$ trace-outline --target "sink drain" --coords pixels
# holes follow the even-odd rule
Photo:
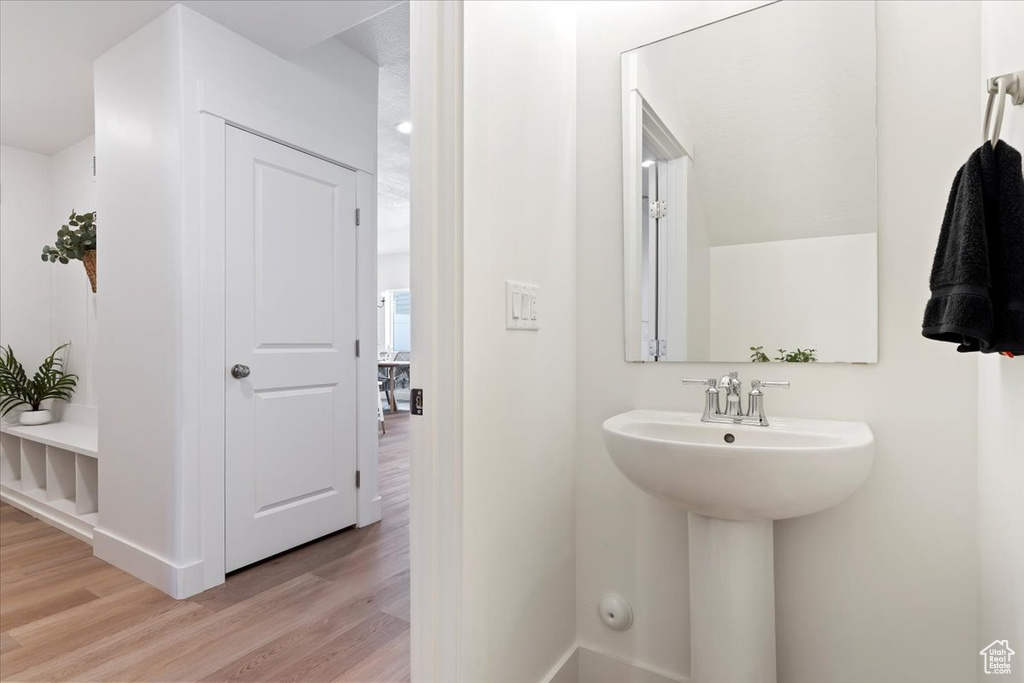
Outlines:
[[[732,433],[727,433],[724,437],[724,441],[731,444],[735,441],[735,437]]]

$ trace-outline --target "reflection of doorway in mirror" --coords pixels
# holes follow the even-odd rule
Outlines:
[[[624,202],[627,282],[634,284],[625,288],[625,310],[627,320],[640,320],[639,326],[626,328],[627,359],[647,361],[686,360],[690,342],[687,336],[688,301],[685,286],[681,284],[689,271],[686,262],[689,163],[694,155],[684,117],[678,116],[678,110],[662,99],[667,90],[651,78],[651,71],[643,67],[635,54],[624,56],[624,155],[625,169],[623,179],[627,197]]]
[[[378,310],[378,361],[411,361],[411,305],[410,290],[404,289],[384,290],[382,297],[382,302]],[[394,379],[394,397],[400,406],[409,401],[411,375],[408,365],[384,370],[379,368],[378,379],[388,384],[392,375]]]
[[[641,294],[642,333],[641,357],[649,361],[691,360],[690,347],[696,335],[690,333],[691,299],[697,292],[706,292],[705,283],[688,281],[692,273],[699,274],[701,270],[689,268],[689,255],[693,248],[691,244],[689,182],[692,161],[686,156],[669,159],[657,158],[656,153],[645,148],[645,160],[642,165],[644,200],[642,215]],[[706,332],[708,326],[706,321],[699,327]],[[702,348],[708,345],[697,343]]]
[[[652,199],[656,200],[656,176],[657,168],[653,159],[653,153],[645,147],[642,166],[642,209],[641,213],[642,233],[641,260],[641,345],[640,352],[642,360],[657,360],[657,323],[655,311],[656,293],[656,271],[657,257],[656,220],[652,219],[650,210]]]
[[[707,313],[707,269],[691,264],[702,248],[707,251],[706,239],[700,240],[702,222],[694,220],[695,200],[691,187],[693,159],[685,153],[674,157],[663,146],[660,152],[645,145],[641,168],[643,199],[641,215],[640,311],[641,315],[640,356],[644,361],[679,361],[696,359],[694,353],[707,355],[709,323]]]
[[[378,308],[379,322],[379,339],[383,349],[393,353],[409,353],[411,349],[411,316],[410,293],[408,289],[386,290],[382,295],[383,305]]]

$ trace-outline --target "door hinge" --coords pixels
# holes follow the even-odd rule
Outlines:
[[[361,222],[361,213],[359,208],[356,208],[355,213],[355,226],[359,226]]]
[[[410,411],[411,415],[423,415],[423,390],[419,388],[412,388],[410,391]]]
[[[652,357],[663,357],[668,355],[667,340],[659,339],[649,340],[649,355]]]
[[[650,218],[657,220],[665,217],[667,213],[667,205],[665,200],[655,200],[650,202]]]
[[[356,470],[355,475],[355,484],[357,489],[361,487],[361,474],[360,470]]]
[[[357,339],[355,342],[355,355],[356,357],[360,357],[360,340]]]

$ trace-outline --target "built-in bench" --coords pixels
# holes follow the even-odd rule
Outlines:
[[[94,425],[64,421],[38,426],[14,424],[0,426],[0,499],[80,539],[91,543],[99,512],[98,485],[98,430]]]

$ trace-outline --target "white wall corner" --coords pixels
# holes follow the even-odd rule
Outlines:
[[[580,683],[579,670],[579,664],[578,645],[574,643],[541,680],[541,683]]]
[[[204,572],[203,563],[200,559],[184,565],[176,565],[169,560],[99,527],[93,530],[93,548],[95,556],[136,577],[177,599],[187,598],[204,590]]]
[[[1020,419],[1024,411],[1024,363],[993,355],[981,355],[978,359],[978,419],[976,535],[979,569],[979,598],[978,625],[975,644],[979,650],[995,640],[1007,640],[1019,654],[1024,641],[1024,548],[1021,543],[1024,533],[1024,463],[1021,456],[1024,451],[1024,425]],[[1024,43],[1021,39],[1020,27],[1024,21],[1024,3],[987,1],[981,2],[981,67],[977,81],[979,85],[988,78],[1021,68],[1024,63]],[[1000,138],[1017,149],[1024,149],[1024,107],[1007,105]],[[1013,674],[999,677],[1004,680],[1024,681],[1024,665],[1016,658],[1024,656],[1017,654],[1011,662]],[[987,95],[980,86],[977,91],[979,121],[987,100]],[[976,681],[992,680],[976,658]]]
[[[106,416],[102,433],[104,464],[100,469],[103,525],[95,553],[176,597],[184,597],[224,581],[223,486],[223,182],[225,118],[241,127],[351,168],[376,168],[376,70],[368,63],[358,65],[358,83],[349,91],[277,56],[187,8],[178,4],[99,58],[95,64],[97,154],[101,163],[96,188],[104,235],[99,267],[105,292],[98,375]],[[141,363],[135,331],[148,328],[159,341],[155,352],[169,359],[171,366]],[[153,386],[158,409],[129,402],[122,385],[140,377]],[[363,470],[367,513],[380,515],[375,477]],[[158,210],[162,230],[137,232],[131,229],[145,210]],[[142,264],[128,255],[148,248],[164,256]],[[375,409],[366,418],[375,456]],[[366,389],[360,379],[361,396],[375,394],[376,382]],[[367,316],[370,341],[375,335],[375,317]],[[376,291],[375,268],[365,288]],[[144,299],[130,283],[147,285]],[[130,480],[134,486],[105,485]],[[361,93],[358,104],[349,96],[354,91]],[[375,264],[375,247],[367,262]]]
[[[625,681],[632,683],[691,683],[688,677],[680,676],[637,662],[633,662],[593,647],[580,644],[572,648],[547,677],[543,679],[543,683],[621,683]]]

